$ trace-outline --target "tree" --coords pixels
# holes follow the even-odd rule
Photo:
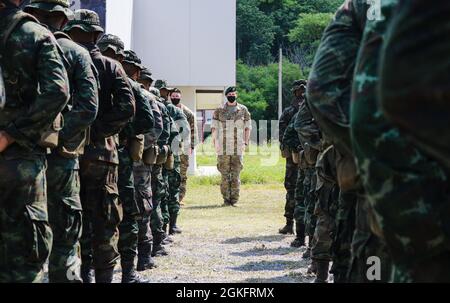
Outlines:
[[[267,64],[272,61],[271,49],[274,41],[275,29],[272,19],[261,11],[258,7],[259,1],[257,0],[239,0],[237,6],[237,43],[238,57],[244,60],[248,65],[256,65]]]
[[[301,14],[296,22],[296,26],[290,31],[288,35],[291,46],[288,50],[289,59],[293,62],[300,65],[303,73],[308,73],[313,61],[315,53],[318,47],[323,33],[330,22],[333,15],[329,13],[312,13],[308,14]]]

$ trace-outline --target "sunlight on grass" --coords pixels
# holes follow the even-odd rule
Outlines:
[[[241,180],[243,185],[250,184],[283,184],[285,172],[285,161],[280,154],[278,144],[274,144],[270,145],[265,145],[261,146],[253,145],[249,148],[250,152],[247,152],[244,157],[244,169],[241,175]],[[217,157],[210,141],[208,141],[197,146],[197,162],[198,166],[217,166]],[[220,176],[208,176],[206,177],[191,177],[190,181],[193,186],[208,185],[220,185]]]

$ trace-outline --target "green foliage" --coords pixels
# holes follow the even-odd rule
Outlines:
[[[278,64],[271,64],[264,66],[251,67],[239,61],[237,64],[237,82],[240,102],[247,106],[251,112],[253,120],[257,121],[262,120],[277,120],[278,106]],[[289,104],[292,97],[291,88],[292,83],[296,80],[307,78],[302,73],[296,64],[292,64],[289,60],[285,59],[283,65],[283,96],[285,107]]]
[[[301,14],[296,22],[296,26],[290,31],[288,35],[290,42],[294,42],[303,45],[312,45],[317,43],[321,38],[323,32],[332,19],[333,14],[323,13],[316,13],[312,14]]]

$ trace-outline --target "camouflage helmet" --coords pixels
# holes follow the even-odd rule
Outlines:
[[[230,86],[232,87],[228,87],[225,91],[225,93],[224,91],[225,96],[232,92],[236,92],[237,90],[238,89],[234,86]]]
[[[145,67],[142,64],[141,60],[134,51],[130,50],[125,50],[127,51],[124,51],[125,56],[123,62],[121,63],[132,64],[141,70]]]
[[[102,33],[105,31],[101,26],[99,15],[95,12],[91,10],[84,9],[80,9],[75,11],[73,20],[70,20],[64,29],[65,32],[68,32],[75,28],[79,28],[83,31],[90,33],[94,32],[97,33]]]
[[[65,14],[66,18],[70,20],[74,17],[74,13],[73,12],[70,8],[70,1],[68,0],[31,0],[30,4],[27,5],[24,9],[25,12],[29,12],[35,9],[40,10],[47,11],[51,13],[55,13],[59,12]]]
[[[140,79],[138,80],[146,80],[153,81],[152,74],[150,70],[146,67],[145,66],[142,70],[140,75]]]
[[[161,98],[161,95],[159,89],[155,87],[151,87],[149,91],[154,95],[159,98]]]
[[[118,55],[125,56],[124,49],[125,49],[124,42],[118,36],[110,34],[106,34],[101,37],[97,43],[98,46],[101,52],[105,52],[108,48],[114,51],[116,55]]]

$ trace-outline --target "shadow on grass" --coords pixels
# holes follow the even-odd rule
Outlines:
[[[222,244],[237,244],[251,242],[256,242],[260,241],[267,242],[277,242],[281,241],[286,237],[282,235],[268,235],[270,236],[266,236],[246,237],[239,237],[228,239],[222,242]]]
[[[234,256],[245,257],[261,256],[268,255],[277,255],[281,256],[286,255],[293,253],[299,253],[302,251],[301,250],[297,248],[285,247],[281,247],[281,246],[277,248],[254,248],[246,251],[234,252],[230,254]]]
[[[188,206],[184,206],[183,209],[188,210],[197,210],[210,209],[214,209],[225,208],[221,205],[217,204],[213,205],[206,205]]]
[[[298,261],[273,260],[271,261],[267,261],[251,262],[235,267],[230,267],[231,270],[247,272],[268,271],[283,271],[303,268],[306,266],[302,262]]]

